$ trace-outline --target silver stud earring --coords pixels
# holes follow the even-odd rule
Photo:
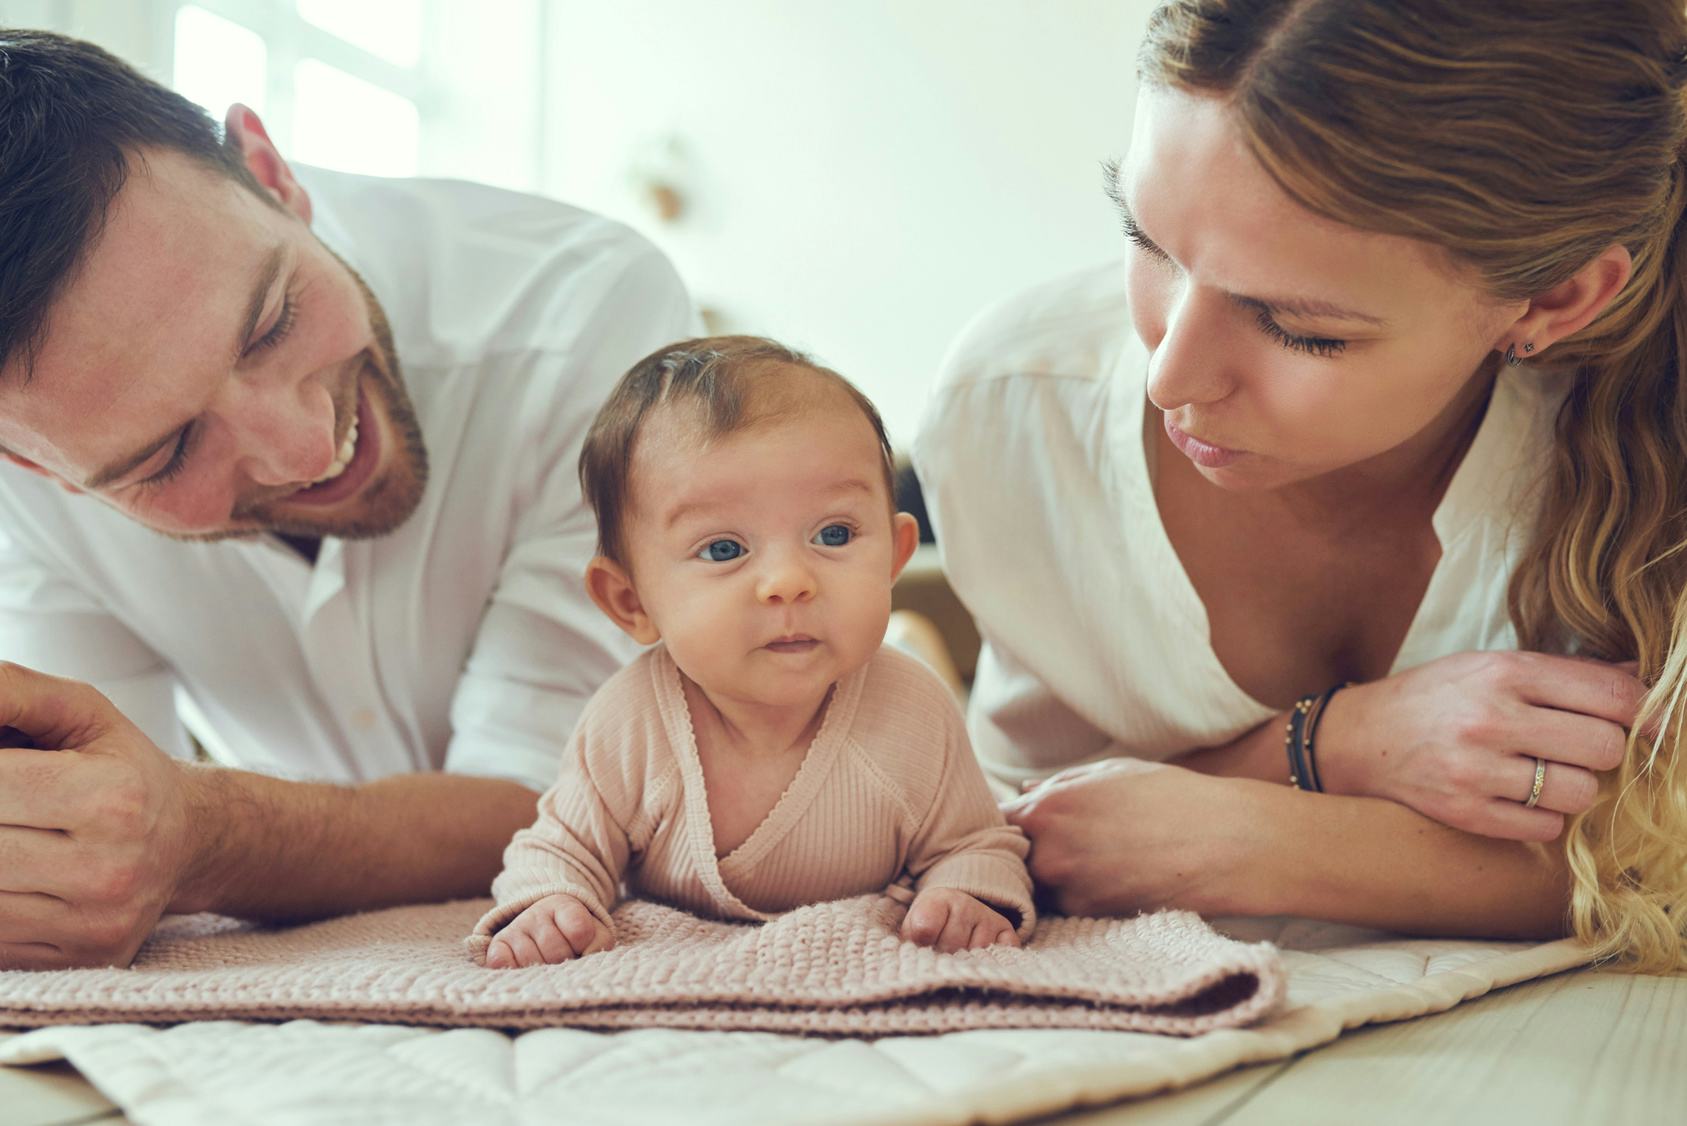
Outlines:
[[[1525,342],[1524,349],[1525,353],[1533,353],[1535,349],[1535,345],[1531,342]]]

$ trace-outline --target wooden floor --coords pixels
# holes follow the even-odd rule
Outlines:
[[[1262,1124],[1404,1126],[1525,1122],[1533,1126],[1616,1124],[1643,1126],[1687,1122],[1687,976],[1660,978],[1582,971],[1498,991],[1441,1015],[1351,1032],[1333,1044],[1287,1061],[1238,1070],[1188,1090],[1130,1103],[1042,1120],[1040,1126],[1254,1126]],[[124,1123],[127,1119],[67,1066],[0,1070],[0,1121],[7,1126],[69,1126],[74,1123]]]

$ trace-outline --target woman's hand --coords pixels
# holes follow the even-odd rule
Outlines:
[[[1006,816],[1032,839],[1028,865],[1039,889],[1061,913],[1077,915],[1118,915],[1173,906],[1205,913],[1244,913],[1250,909],[1234,892],[1247,890],[1235,859],[1249,855],[1242,838],[1259,822],[1248,799],[1259,790],[1273,789],[1264,783],[1212,777],[1177,767],[1119,757],[1062,770],[1002,807]]]
[[[1562,834],[1566,816],[1588,810],[1598,793],[1596,772],[1610,770],[1622,761],[1627,735],[1645,690],[1630,666],[1527,652],[1469,652],[1441,658],[1386,679],[1345,689],[1332,698],[1317,731],[1315,747],[1320,776],[1328,792],[1389,798],[1449,826],[1486,837],[1549,842]],[[1537,758],[1547,763],[1536,808],[1525,808],[1536,777]]]

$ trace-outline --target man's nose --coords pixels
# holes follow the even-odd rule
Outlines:
[[[817,585],[813,571],[796,551],[775,551],[768,557],[758,575],[756,593],[759,602],[772,605],[809,601],[814,597]]]
[[[249,384],[234,391],[223,415],[236,439],[240,465],[246,476],[257,486],[270,487],[305,484],[324,476],[337,457],[337,423],[333,402],[325,386],[313,381],[289,386]]]
[[[1185,285],[1177,299],[1168,306],[1165,330],[1150,359],[1147,386],[1148,397],[1158,409],[1169,411],[1191,404],[1205,404],[1225,399],[1235,387],[1229,371],[1224,341],[1229,330],[1223,315],[1227,311],[1220,303],[1227,299],[1203,293],[1194,286]]]

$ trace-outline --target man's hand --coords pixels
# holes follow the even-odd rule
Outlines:
[[[614,935],[577,898],[563,893],[545,897],[533,903],[497,932],[488,946],[484,965],[493,969],[555,964],[614,948]]]
[[[164,911],[171,907],[193,855],[194,772],[168,758],[93,687],[0,662],[0,727],[14,730],[0,740],[0,969],[46,969],[93,965],[127,965]]]
[[[932,887],[920,891],[911,904],[901,927],[901,938],[923,946],[934,946],[940,954],[969,949],[979,949],[996,944],[1016,947],[1020,945],[1014,926],[1006,917],[970,894],[950,888]]]

